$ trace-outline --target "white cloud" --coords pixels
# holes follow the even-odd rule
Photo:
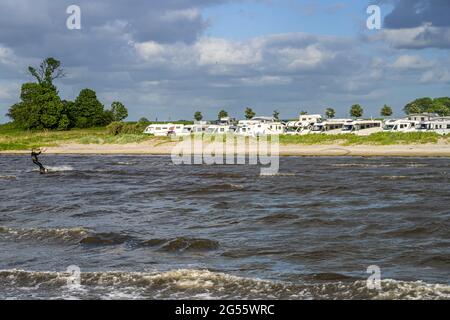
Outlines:
[[[370,38],[375,41],[381,40],[385,41],[395,48],[404,49],[410,49],[437,48],[446,49],[450,48],[450,28],[444,27],[435,27],[428,23],[419,27],[403,29],[385,29],[381,31],[376,35]]]
[[[415,55],[402,55],[397,58],[397,60],[391,66],[397,69],[420,69],[429,68],[434,66],[434,62],[425,60],[425,59],[419,56]]]
[[[199,56],[199,65],[213,65],[217,64],[230,65],[244,65],[261,63],[262,59],[261,48],[251,42],[247,43],[240,43],[222,39],[210,38],[203,38],[195,44],[194,48]]]
[[[201,19],[201,15],[199,10],[197,9],[199,8],[191,8],[187,9],[179,10],[174,10],[165,12],[162,16],[162,20],[166,21],[167,22],[176,22],[182,20],[190,21],[194,21],[197,19]]]

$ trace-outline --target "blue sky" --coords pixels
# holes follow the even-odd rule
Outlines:
[[[61,60],[68,76],[56,82],[63,99],[75,99],[80,90],[87,87],[94,89],[107,108],[115,100],[121,100],[129,108],[131,121],[144,116],[151,119],[192,119],[194,111],[201,111],[208,118],[214,119],[221,108],[238,118],[242,117],[244,108],[250,106],[260,115],[270,115],[276,108],[283,118],[295,118],[301,110],[322,114],[326,107],[334,107],[340,117],[347,116],[349,107],[355,103],[363,104],[367,116],[378,116],[381,106],[387,103],[401,116],[403,106],[413,99],[423,96],[449,96],[450,74],[450,1],[444,0],[276,0],[134,0],[131,6],[127,1],[77,0],[82,12],[82,30],[66,30],[66,9],[74,1],[20,0],[20,7],[16,1],[5,0],[0,3],[0,122],[5,122],[8,107],[19,101],[20,84],[32,80],[26,71],[28,65],[38,65],[45,57],[53,56]],[[381,5],[383,22],[381,30],[369,31],[366,26],[368,4]]]
[[[279,1],[249,2],[229,4],[229,3],[205,9],[204,13],[206,18],[210,20],[211,24],[206,33],[208,35],[237,40],[241,40],[271,34],[297,32],[302,32],[326,35],[345,36],[354,35],[365,26],[365,13],[367,6],[362,0],[343,1],[339,2],[331,0],[313,1],[278,0]]]

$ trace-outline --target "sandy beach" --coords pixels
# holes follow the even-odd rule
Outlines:
[[[280,145],[278,153],[282,156],[359,156],[374,157],[378,156],[419,157],[450,157],[450,144],[442,141],[436,144],[396,145],[360,145],[346,146],[337,144],[327,145]],[[145,143],[127,144],[68,144],[46,148],[46,154],[101,154],[112,155],[116,154],[135,155],[170,155],[177,144],[173,142],[161,143],[143,142]],[[25,154],[29,151],[1,151],[0,154]],[[246,153],[245,150],[239,149],[235,153],[242,154]],[[251,153],[255,150],[250,150]]]

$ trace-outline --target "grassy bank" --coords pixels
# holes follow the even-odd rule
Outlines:
[[[283,144],[301,144],[305,145],[324,144],[358,145],[387,145],[410,144],[418,144],[437,143],[441,139],[449,141],[449,137],[443,137],[435,133],[425,132],[395,133],[385,132],[381,132],[366,136],[359,136],[352,134],[332,135],[318,134],[314,134],[299,136],[281,136],[279,141]]]
[[[69,131],[26,131],[16,128],[10,124],[0,125],[0,151],[13,151],[28,150],[39,147],[53,147],[70,143],[83,144],[121,144],[140,143],[146,141],[154,141],[156,144],[171,141],[167,138],[157,138],[142,134],[124,134],[114,135],[108,132],[107,128],[76,129]],[[450,137],[443,137],[433,133],[425,133],[414,132],[410,133],[378,133],[368,136],[358,136],[350,134],[342,135],[321,135],[287,136],[281,136],[280,139],[281,144],[288,145],[318,145],[322,144],[357,145],[385,145],[416,144],[437,143],[440,139],[450,142]]]
[[[39,147],[52,147],[64,144],[72,143],[89,144],[118,144],[137,143],[151,139],[148,135],[140,134],[124,134],[115,136],[108,133],[105,127],[85,129],[76,129],[68,131],[26,131],[15,128],[9,124],[4,125],[0,125],[0,151],[21,150],[28,150]]]

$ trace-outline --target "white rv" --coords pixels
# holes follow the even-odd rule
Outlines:
[[[185,127],[184,125],[180,124],[174,124],[168,123],[170,124],[154,124],[150,125],[145,129],[144,133],[146,134],[150,134],[152,135],[161,137],[162,136],[168,136],[171,134],[175,134],[175,135],[184,131]]]
[[[286,134],[289,135],[299,135],[306,134],[310,133],[310,132],[312,128],[315,123],[319,123],[323,120],[321,115],[302,115],[299,117],[299,121],[292,121],[287,123],[286,128]]]
[[[370,135],[370,134],[382,131],[382,121],[372,120],[356,120],[344,124],[341,133],[345,134],[348,133],[354,133],[360,135]]]
[[[246,136],[251,136],[253,137],[267,135],[280,135],[285,133],[285,125],[271,117],[256,117],[250,120],[244,120],[240,121],[235,134]]]
[[[419,131],[435,132],[441,135],[446,135],[450,134],[450,117],[442,117],[438,118],[433,118],[428,121],[421,122],[416,126],[416,130]]]
[[[216,135],[221,135],[234,132],[235,127],[234,127],[230,125],[211,125],[207,128],[206,132],[207,134]]]
[[[405,120],[388,120],[384,123],[383,130],[385,132],[412,132],[417,131],[416,128],[416,123],[415,121]]]
[[[324,121],[315,123],[312,127],[310,133],[315,134],[319,134],[323,133],[330,134],[337,134],[341,133],[341,131],[345,124],[352,122],[352,120],[350,119],[331,119]]]

